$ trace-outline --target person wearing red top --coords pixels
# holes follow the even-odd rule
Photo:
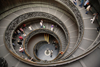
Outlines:
[[[21,27],[20,30],[22,33],[23,35],[24,31]]]
[[[19,48],[19,52],[22,52],[22,54],[25,54],[24,50],[26,50],[24,48],[20,47]]]
[[[23,38],[22,35],[21,37],[20,35],[19,38],[22,42]]]
[[[23,29],[27,28],[26,27],[26,24],[23,24]]]

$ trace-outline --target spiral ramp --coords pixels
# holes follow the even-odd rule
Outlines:
[[[62,44],[61,52],[62,51],[64,51],[64,55],[58,57],[53,61],[51,61],[52,63],[47,62],[49,63],[45,65],[43,65],[43,64],[46,64],[38,60],[37,63],[38,64],[38,62],[41,62],[39,65],[36,65],[34,67],[40,66],[40,67],[44,66],[49,67],[47,66],[64,67],[99,67],[100,65],[99,63],[100,59],[99,60],[100,54],[100,46],[98,46],[99,42],[97,41],[97,43],[95,43],[97,39],[98,40],[99,34],[96,30],[97,26],[98,28],[98,23],[96,22],[93,24],[90,23],[90,19],[93,17],[91,13],[90,12],[87,16],[85,13],[85,9],[84,8],[80,8],[78,5],[76,6],[81,14],[83,21],[84,27],[83,36],[78,46],[77,43],[76,45],[79,35],[79,31],[78,26],[75,20],[75,19],[70,12],[68,14],[66,11],[62,10],[59,8],[52,5],[46,4],[42,4],[42,7],[41,4],[30,4],[28,5],[24,5],[20,7],[17,7],[13,9],[8,11],[8,12],[3,15],[6,17],[1,18],[0,23],[0,56],[4,57],[8,63],[8,67],[33,67],[32,64],[30,65],[24,62],[24,64],[21,60],[17,59],[11,55],[5,46],[4,42],[4,38],[6,29],[11,22],[16,18],[21,15],[26,14],[24,13],[35,12],[42,12],[50,14],[56,17],[60,20],[62,21],[65,26],[67,30],[68,36],[68,38],[66,38],[65,35],[66,35],[60,26],[57,26],[53,32],[58,36]],[[34,31],[35,30],[39,29],[40,25],[39,24],[39,20],[38,22],[33,21],[32,27]],[[30,55],[31,56],[36,60],[37,60],[34,56],[32,52],[34,45],[30,46],[31,47],[28,47]],[[49,31],[52,24],[52,23],[48,21],[49,22],[44,22],[44,24]],[[42,36],[40,37],[41,36],[37,37],[33,43],[37,43],[39,40],[43,40],[43,38]],[[31,31],[28,30],[28,27],[25,31],[26,34],[28,35]],[[15,50],[18,55],[20,55],[20,52],[19,54],[18,49],[20,48],[16,47],[16,50]],[[95,46],[94,43],[97,44]],[[70,59],[72,60],[74,61],[70,61]],[[66,41],[68,39],[69,39],[67,42]],[[60,2],[60,0],[57,1]],[[77,3],[80,4],[80,2]],[[66,44],[68,42],[67,46]],[[53,63],[56,62],[55,64]],[[18,39],[17,37],[16,39]],[[75,52],[74,50],[75,48]]]

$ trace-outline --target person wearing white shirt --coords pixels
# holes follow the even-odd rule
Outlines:
[[[43,20],[41,20],[40,24],[40,28],[43,28]]]
[[[30,30],[32,30],[32,26],[30,24],[29,29]]]

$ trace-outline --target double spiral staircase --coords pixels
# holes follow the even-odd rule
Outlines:
[[[47,66],[56,67],[99,67],[100,65],[99,63],[100,59],[100,49],[99,42],[100,44],[99,38],[100,40],[100,33],[95,29],[99,26],[98,22],[95,21],[94,24],[89,23],[91,22],[90,20],[93,16],[90,12],[88,15],[84,13],[86,12],[84,8],[80,8],[78,5],[80,4],[80,1],[76,7],[73,3],[73,0],[55,0],[49,1],[44,0],[44,1],[39,0],[35,0],[32,2],[17,6],[9,10],[2,14],[1,13],[0,22],[0,56],[4,57],[6,60],[8,64],[8,67],[49,67]],[[56,57],[48,61],[47,59],[47,61],[39,59],[34,53],[36,44],[42,41],[48,41],[49,38],[50,41],[50,35],[51,35],[57,40],[59,45],[59,49],[57,54]],[[24,57],[29,58],[33,57],[33,61],[29,61],[21,57],[22,55],[19,51],[19,47],[21,46],[17,44],[18,38],[19,35],[16,36],[14,42],[16,45],[15,49],[13,48],[12,43],[12,39],[15,31],[23,25],[24,24],[26,24],[26,28],[24,30],[24,34],[25,32],[26,36],[23,36],[23,34],[21,34],[24,40],[22,42],[22,47],[26,48],[25,49],[25,53]],[[43,25],[45,25],[45,28],[40,28],[40,20],[43,19]],[[52,23],[54,26],[54,31],[51,31],[51,27]],[[61,55],[58,53],[61,51],[65,52]],[[44,34],[49,34],[49,36],[47,37],[44,36]],[[29,30],[29,27],[31,24],[32,30]],[[53,39],[51,39],[50,44],[52,40]],[[53,54],[55,54],[54,52]]]

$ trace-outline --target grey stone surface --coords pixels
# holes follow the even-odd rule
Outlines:
[[[28,13],[29,12],[33,12],[33,8],[31,7],[29,8],[22,9],[24,10],[24,11]]]
[[[34,66],[21,62],[20,61],[17,67],[32,67]],[[35,65],[34,67],[36,67]]]
[[[90,21],[91,18],[87,19],[89,18],[85,19],[84,20],[84,27],[87,28],[97,28],[99,26],[97,22],[94,22],[92,25]]]
[[[44,7],[41,8],[43,12],[48,12],[48,9],[50,8]]]
[[[19,16],[25,13],[22,8],[21,10],[19,10],[15,12],[13,12]]]
[[[93,41],[85,40],[87,39],[82,39],[82,41],[80,45],[79,46],[85,49],[86,49],[91,45]]]
[[[68,64],[63,65],[59,66],[55,66],[58,67],[82,67],[82,66],[79,61],[78,61]]]
[[[11,67],[16,66],[16,65],[18,61],[18,60],[14,58],[10,53],[7,57],[5,57],[6,60],[8,64],[8,67]]]
[[[0,45],[3,45],[4,43],[3,39],[3,35],[1,35],[0,38]]]
[[[97,32],[96,30],[89,30],[85,29],[84,32],[84,37],[92,40],[96,40],[94,39],[96,38],[98,33]],[[95,35],[94,36],[94,34],[95,34]]]
[[[0,35],[4,35],[5,31],[6,28],[0,28]]]
[[[82,54],[83,52],[83,50],[78,48],[73,55],[76,57]]]
[[[83,59],[84,64],[85,63],[87,67],[100,67],[100,62],[99,64],[100,60],[100,49],[97,48],[94,52],[84,58]]]
[[[5,46],[5,45],[1,46],[0,47],[0,56],[4,57],[5,55],[9,53]]]
[[[48,8],[49,13],[54,15],[56,11],[57,10],[51,9],[53,8]]]
[[[6,19],[4,19],[0,21],[0,27],[3,26],[3,27],[7,27],[8,25],[11,21],[12,20],[7,19],[9,20]]]
[[[39,10],[40,12],[40,7],[33,7],[33,10],[38,12]]]
[[[10,20],[11,21],[17,17],[17,15],[12,13],[13,14],[10,14],[4,18],[7,20]]]

